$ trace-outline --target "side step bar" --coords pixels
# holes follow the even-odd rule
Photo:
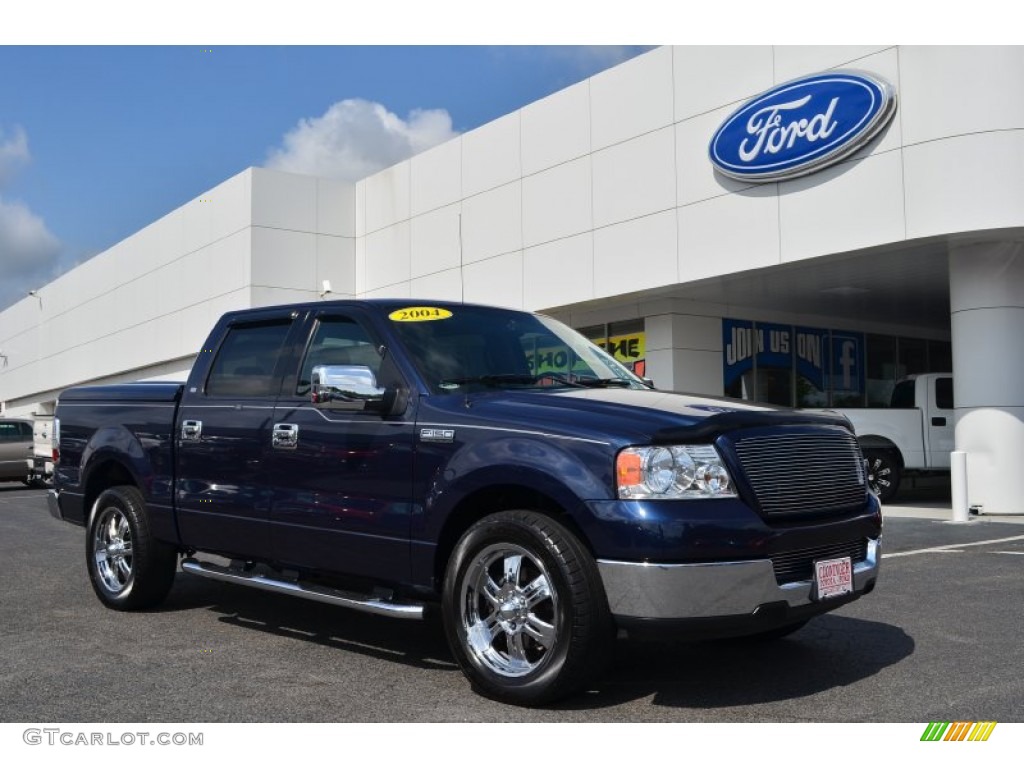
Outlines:
[[[400,603],[320,586],[276,579],[260,574],[250,574],[211,563],[187,558],[181,561],[181,567],[184,572],[207,578],[255,588],[267,591],[299,597],[374,614],[404,619],[422,619],[424,611],[423,603]]]

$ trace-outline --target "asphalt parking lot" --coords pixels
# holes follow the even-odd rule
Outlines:
[[[438,622],[400,622],[179,574],[170,598],[158,611],[130,614],[105,610],[92,593],[84,568],[84,531],[49,517],[43,492],[4,482],[0,487],[0,722],[377,722],[437,721],[636,722],[837,722],[1020,721],[1024,712],[1024,642],[1024,518],[1011,521],[985,518],[962,526],[940,522],[941,502],[887,507],[882,578],[874,593],[815,621],[785,640],[759,645],[730,642],[695,644],[617,641],[614,665],[591,691],[547,709],[523,710],[476,697],[451,659]]]

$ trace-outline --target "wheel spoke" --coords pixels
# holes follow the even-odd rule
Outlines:
[[[123,517],[120,517],[117,530],[117,534],[119,539],[123,541],[128,537],[129,531],[127,518]]]
[[[500,606],[500,600],[498,597],[498,593],[500,592],[500,588],[494,580],[488,576],[486,582],[481,590],[482,594],[491,605],[496,608]]]
[[[504,571],[504,583],[509,585],[518,586],[522,559],[522,555],[507,555],[504,559],[503,567]]]
[[[521,633],[507,635],[507,642],[509,655],[513,660],[529,667],[530,663],[527,658],[525,648],[524,648]]]
[[[119,573],[119,581],[126,582],[131,574],[131,569],[124,557],[118,557],[113,560]]]
[[[106,527],[106,542],[110,542],[116,540],[117,536],[117,517],[112,514]]]
[[[527,607],[531,609],[544,600],[551,597],[550,585],[545,575],[541,574],[528,584],[523,590],[523,596],[527,602]]]
[[[523,631],[535,640],[546,649],[552,648],[556,638],[556,631],[554,626],[540,619],[535,615],[531,613],[524,624]]]

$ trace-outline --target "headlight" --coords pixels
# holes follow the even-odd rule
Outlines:
[[[736,493],[724,464],[712,445],[680,445],[676,446],[647,446],[626,448],[619,453],[616,460],[616,473],[619,499],[694,499],[735,497]]]

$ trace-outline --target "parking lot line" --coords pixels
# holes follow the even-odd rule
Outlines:
[[[960,549],[967,547],[974,547],[1007,542],[1024,540],[1024,535],[976,542],[950,544],[941,546],[908,551],[904,552],[888,553],[883,553],[882,559],[908,556],[925,553],[941,552]]]

